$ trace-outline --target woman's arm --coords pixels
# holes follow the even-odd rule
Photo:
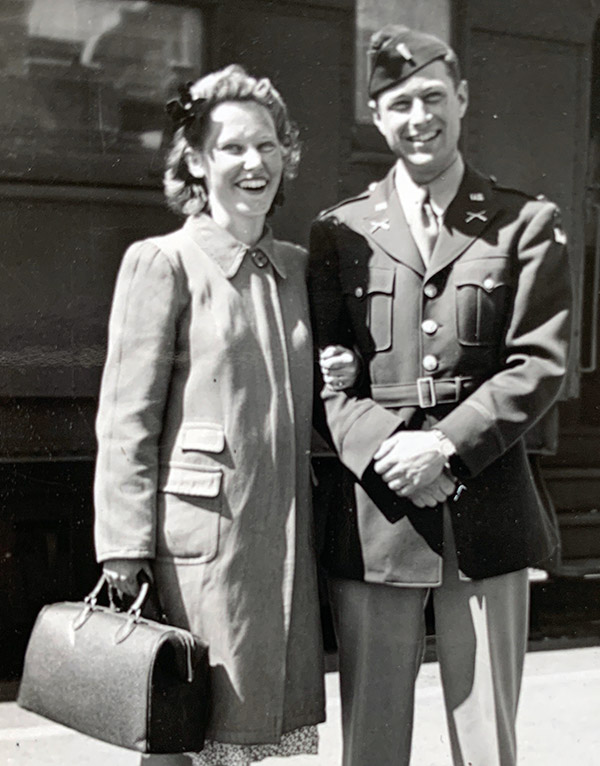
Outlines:
[[[155,523],[159,441],[175,349],[176,325],[181,303],[181,295],[175,270],[168,257],[151,242],[141,242],[133,245],[125,254],[116,284],[109,327],[108,353],[102,381],[97,422],[98,453],[95,482],[95,535],[98,560],[117,559],[153,559],[155,551]]]

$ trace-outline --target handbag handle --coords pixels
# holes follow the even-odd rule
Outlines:
[[[128,619],[120,626],[115,635],[114,640],[115,644],[121,643],[129,637],[142,617],[142,610],[151,590],[151,582],[145,579],[141,585],[138,595],[127,611]],[[109,583],[104,573],[103,573],[94,588],[84,599],[84,607],[77,617],[73,621],[74,632],[82,627],[91,616],[93,612],[98,610],[98,597],[104,585]],[[194,676],[193,660],[194,642],[191,632],[175,627],[171,627],[174,633],[179,637],[183,644],[185,652],[185,672],[188,683],[192,683]]]
[[[80,613],[73,622],[73,629],[78,630],[85,624],[97,607],[98,597],[102,589],[108,582],[105,574],[103,573],[94,588],[84,599],[84,607]],[[139,593],[135,600],[126,612],[130,618],[124,626],[131,626],[126,635],[115,642],[119,643],[130,634],[141,616],[142,609],[150,589],[150,583],[146,581],[141,584]],[[117,635],[121,632],[120,628]]]

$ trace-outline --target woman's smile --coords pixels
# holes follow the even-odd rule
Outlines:
[[[264,220],[271,207],[282,177],[283,167],[283,153],[272,117],[266,108],[255,102],[222,102],[212,110],[206,136],[201,149],[195,153],[190,164],[190,171],[205,178],[211,215],[218,223],[239,237],[241,229],[256,228],[259,237],[264,225]]]

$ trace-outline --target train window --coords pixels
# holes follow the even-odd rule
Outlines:
[[[4,158],[0,172],[3,176],[38,181],[152,184],[152,164],[157,164],[164,122],[164,102],[175,83],[197,76],[203,65],[204,20],[201,9],[145,0],[0,0],[0,95],[3,105],[0,117],[0,146]]]
[[[367,50],[371,34],[387,24],[404,24],[410,27],[432,33],[449,42],[451,38],[451,29],[452,23],[451,10],[452,0],[406,0],[391,2],[387,0],[357,0],[356,7],[355,92],[355,117],[358,123],[371,123],[371,116],[368,107],[367,84]]]

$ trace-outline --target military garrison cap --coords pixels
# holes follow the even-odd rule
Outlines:
[[[371,37],[369,48],[370,70],[368,89],[369,97],[374,98],[383,91],[401,82],[436,60],[452,61],[457,65],[455,52],[442,40],[432,35],[400,25],[387,25],[377,32]]]

